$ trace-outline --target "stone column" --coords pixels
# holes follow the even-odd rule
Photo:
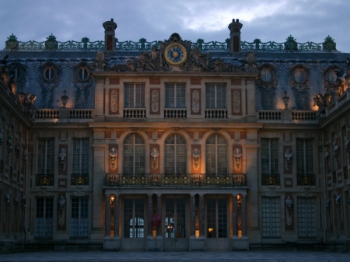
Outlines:
[[[246,194],[242,194],[241,204],[242,222],[242,236],[245,237],[247,236],[247,214],[246,199],[247,195]]]
[[[162,212],[161,201],[161,196],[163,195],[159,194],[157,196],[157,214],[161,216]],[[161,237],[162,235],[162,223],[160,223],[160,225],[157,230],[157,237]]]
[[[114,212],[114,238],[119,238],[119,196],[117,193],[115,196],[115,200],[114,207],[115,205]]]
[[[233,198],[233,237],[237,237],[238,235],[238,209],[237,194],[232,194]]]
[[[153,211],[153,207],[152,194],[148,194],[148,236],[149,238],[153,238],[152,233],[152,221]]]
[[[204,220],[204,196],[205,195],[201,194],[199,196],[199,217],[200,233],[200,237],[205,237],[204,222],[205,218]]]
[[[190,201],[190,237],[194,237],[195,239],[195,194],[191,194]]]
[[[110,236],[110,218],[111,214],[110,203],[109,198],[110,200],[110,195],[106,193],[105,196],[105,238],[109,238]]]

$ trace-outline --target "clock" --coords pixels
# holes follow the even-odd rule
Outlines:
[[[181,64],[186,61],[187,56],[187,52],[184,46],[183,46],[179,44],[175,43],[170,45],[165,49],[165,51],[164,56],[167,63],[171,65],[175,65],[176,66]]]

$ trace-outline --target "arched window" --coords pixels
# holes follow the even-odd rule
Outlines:
[[[336,76],[335,70],[332,69],[327,72],[327,78],[328,80],[331,84],[335,84],[337,79],[337,74]]]
[[[180,135],[176,134],[171,134],[165,141],[165,173],[186,173],[187,154],[186,153],[186,142],[184,138]]]
[[[207,139],[206,144],[206,173],[217,174],[223,173],[227,173],[227,144],[226,140],[220,135],[218,134],[213,134]]]
[[[79,81],[87,81],[89,78],[89,71],[87,67],[83,66],[81,67],[80,67],[78,71],[78,75]]]
[[[49,66],[45,68],[44,72],[44,76],[45,80],[50,81],[52,81],[55,77],[55,69],[51,66]]]
[[[123,168],[123,173],[134,174],[140,174],[145,173],[145,145],[144,140],[140,135],[136,134],[131,134],[126,137],[124,141]]]
[[[267,67],[263,67],[265,68],[262,68],[260,74],[261,80],[265,83],[267,83],[271,81],[273,76],[271,69]]]
[[[306,79],[306,76],[307,74],[305,70],[301,68],[298,68],[294,70],[294,78],[295,82],[299,84],[300,83],[304,83]]]

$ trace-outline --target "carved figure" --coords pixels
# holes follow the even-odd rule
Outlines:
[[[330,200],[328,196],[327,196],[325,200],[326,209],[329,210],[330,208],[331,201]]]
[[[333,152],[335,158],[338,159],[339,153],[339,147],[336,141],[334,141],[333,144],[333,150],[334,154]]]
[[[152,167],[153,169],[157,169],[158,167],[158,161],[159,153],[158,149],[154,147],[154,149],[153,147],[151,152],[152,162]]]
[[[335,204],[338,206],[340,206],[341,202],[341,195],[337,192],[334,193],[335,197]]]
[[[119,105],[119,99],[118,90],[113,90],[111,93],[110,104],[110,108],[111,112],[116,113],[118,111]]]
[[[8,156],[9,156],[13,147],[12,142],[12,137],[10,134],[7,140],[7,144]]]
[[[331,94],[326,93],[325,95],[318,94],[314,99],[313,97],[313,106],[319,106],[318,111],[321,112],[329,105],[332,97]]]
[[[233,94],[233,112],[237,114],[241,111],[241,96],[239,91],[234,91]]]
[[[286,200],[285,198],[285,204],[287,212],[286,224],[288,225],[292,225],[292,214],[293,200],[290,196],[287,196]]]
[[[324,157],[325,163],[327,170],[329,167],[329,157],[330,155],[327,147],[325,147],[324,152]]]
[[[66,200],[64,196],[62,194],[58,199],[58,204],[60,212],[64,209],[66,202]]]
[[[193,151],[194,167],[195,170],[198,170],[199,166],[200,152],[199,148],[194,148]]]
[[[285,198],[285,204],[287,208],[287,209],[291,211],[292,210],[293,202],[293,201],[290,196],[287,196],[286,200]]]
[[[244,67],[245,71],[249,72],[253,72],[254,73],[258,71],[257,68],[256,61],[256,57],[255,53],[251,51],[252,52],[248,52],[245,57],[245,62]]]
[[[159,94],[157,90],[153,90],[152,93],[151,100],[152,112],[156,113],[157,111],[158,113],[159,103]]]
[[[293,155],[292,150],[291,152],[290,148],[287,148],[284,155],[285,160],[285,164],[286,170],[290,170],[291,166],[291,162]]]
[[[234,166],[236,170],[240,170],[241,164],[241,158],[242,154],[241,149],[237,147],[236,149],[235,147],[234,154],[234,161],[235,165]]]
[[[92,66],[92,67],[96,72],[100,71],[104,71],[106,65],[105,56],[104,58],[104,53],[102,52],[97,52],[96,57],[96,58],[93,63]]]
[[[198,113],[200,108],[199,98],[199,94],[198,90],[194,90],[192,93],[192,110],[194,113]]]
[[[65,165],[66,167],[66,160],[65,162],[67,154],[66,153],[66,148],[62,147],[61,149],[60,147],[59,157],[60,163],[60,167],[63,172],[66,168]]]
[[[209,59],[208,61],[209,56],[209,52],[208,54],[201,53],[199,50],[197,45],[195,45],[189,56],[190,62],[193,66],[197,67],[198,69],[193,71],[208,71],[209,69],[208,67],[209,63]]]
[[[5,202],[7,206],[11,203],[11,193],[9,192],[8,191],[5,195]]]
[[[117,157],[118,155],[116,147],[111,147],[110,150],[109,154],[110,158],[110,167],[112,170],[116,170],[117,168]]]

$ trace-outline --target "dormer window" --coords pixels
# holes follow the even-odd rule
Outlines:
[[[261,77],[262,82],[267,83],[269,83],[272,79],[273,75],[271,69],[267,67],[265,67],[261,69],[260,77]]]
[[[336,76],[335,70],[329,70],[327,74],[327,78],[328,80],[331,84],[335,84],[337,79],[337,74]]]
[[[82,81],[83,82],[88,80],[89,78],[89,71],[87,67],[83,66],[79,68],[78,73],[78,77],[79,81]]]
[[[295,82],[299,84],[304,83],[307,77],[306,78],[306,73],[304,69],[300,68],[298,68],[294,70],[294,78]]]
[[[53,67],[49,66],[50,67],[45,68],[44,72],[44,76],[45,80],[50,81],[52,81],[55,77],[55,71]]]

